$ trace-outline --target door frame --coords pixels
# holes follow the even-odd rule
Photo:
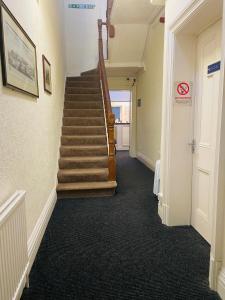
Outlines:
[[[131,80],[127,80],[127,77],[108,77],[109,89],[113,91],[128,90],[131,92],[130,114],[130,149],[129,154],[130,156],[135,158],[137,156],[136,151],[136,84],[133,85],[133,81]]]
[[[181,107],[174,105],[173,96],[174,82],[179,79],[184,80],[189,80],[195,82],[195,58],[190,56],[193,51],[190,46],[196,38],[194,35],[184,34],[188,24],[194,23],[201,13],[207,13],[208,6],[215,4],[215,0],[195,0],[180,14],[172,25],[165,28],[164,80],[163,91],[162,135],[161,142],[161,183],[159,197],[159,204],[158,211],[163,223],[169,226],[180,225],[190,225],[191,219],[192,186],[191,182],[192,176],[192,157],[187,150],[182,151],[183,159],[186,163],[180,165],[180,158],[176,151],[182,146],[185,149],[181,144],[185,139],[176,127],[184,119],[178,118],[179,114],[184,115],[186,120],[190,119],[190,123],[185,127],[183,132],[187,143],[193,133],[193,129],[190,124],[193,126],[193,108]],[[219,108],[217,127],[216,156],[215,181],[213,186],[215,198],[215,203],[212,214],[212,237],[210,259],[210,273],[209,275],[210,287],[215,290],[221,290],[222,282],[225,296],[225,270],[220,271],[222,266],[223,256],[224,230],[225,190],[224,184],[225,180],[225,88],[225,71],[224,67],[225,59],[225,0],[223,0],[222,23],[222,47],[220,87]],[[206,27],[212,25],[212,21],[209,17],[204,19]],[[182,58],[186,65],[180,63]],[[193,96],[195,92],[193,87]],[[190,48],[185,50],[185,47]],[[183,43],[181,47],[181,40]]]

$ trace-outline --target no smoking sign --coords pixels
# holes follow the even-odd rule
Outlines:
[[[178,103],[191,103],[192,101],[192,82],[188,81],[178,81],[180,82],[175,82],[174,93],[175,102]]]

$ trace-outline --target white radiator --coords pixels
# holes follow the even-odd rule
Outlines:
[[[25,206],[25,191],[18,191],[0,207],[0,300],[15,300],[20,298],[26,279],[26,275],[28,264],[27,237]]]

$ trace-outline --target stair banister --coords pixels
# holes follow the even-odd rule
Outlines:
[[[100,18],[98,21],[99,41],[99,64],[98,64],[103,95],[104,101],[105,110],[107,126],[108,139],[109,147],[109,180],[114,181],[116,180],[116,167],[115,146],[114,127],[115,123],[115,116],[112,111],[110,95],[109,90],[107,77],[104,58],[103,44],[102,33],[102,29],[103,25],[108,27],[108,23],[103,22]]]

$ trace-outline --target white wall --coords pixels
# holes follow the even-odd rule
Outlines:
[[[63,33],[63,20],[62,16],[63,6],[63,0],[22,0],[18,1],[12,0],[5,0],[6,4],[36,45],[37,49],[39,89],[40,95],[39,99],[33,98],[22,93],[13,91],[2,86],[2,80],[0,74],[0,122],[1,126],[0,135],[0,155],[1,159],[0,168],[0,203],[2,203],[18,189],[22,189],[27,192],[26,201],[28,236],[29,237],[46,202],[51,193],[56,188],[56,178],[58,166],[58,157],[63,105],[64,99],[64,81],[65,77],[64,52],[62,39]],[[52,66],[52,78],[53,90],[52,95],[46,94],[43,89],[42,54],[44,54],[50,62]]]
[[[138,65],[141,63],[145,44],[146,37],[148,29],[148,24],[115,24],[115,30],[116,34],[115,38],[110,39],[109,56],[110,60],[110,64],[120,64],[121,66]]]
[[[75,2],[71,0],[65,0],[64,3],[65,25],[65,34],[66,56],[66,70],[67,76],[78,76],[81,72],[89,70],[97,67],[98,59],[98,33],[97,20],[102,18],[104,22],[106,18],[107,0],[89,0],[88,3],[97,5],[94,9],[74,9],[68,8],[68,4]],[[81,0],[77,0],[76,4],[83,3],[85,2]]]
[[[158,22],[158,19],[157,22],[151,26],[147,37],[143,60],[146,70],[139,73],[137,79],[137,99],[142,99],[142,106],[137,108],[137,156],[144,159],[149,166],[154,170],[156,160],[160,158],[161,127],[162,99],[162,90],[163,68],[163,58],[164,36],[164,25]]]
[[[174,0],[167,0],[166,3],[166,8],[165,12],[166,22],[167,26],[173,25],[172,24],[179,16],[183,11],[193,3],[196,1],[192,0],[184,0],[180,1]]]

